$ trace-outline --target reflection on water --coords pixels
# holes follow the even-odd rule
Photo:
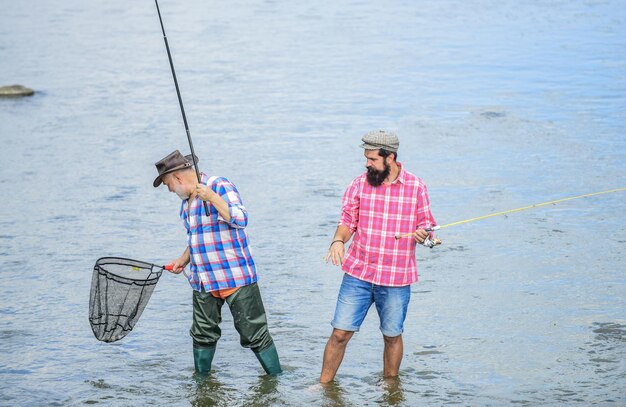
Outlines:
[[[232,398],[233,390],[223,385],[217,376],[212,374],[206,375],[198,375],[194,374],[192,386],[189,398],[192,406],[227,406],[227,400]]]
[[[248,393],[242,404],[248,406],[260,407],[274,405],[281,405],[281,395],[279,391],[278,392],[279,377],[264,375],[259,377],[258,382],[249,388]]]
[[[389,406],[397,406],[402,404],[405,400],[405,398],[402,386],[402,382],[400,377],[393,378],[385,378],[381,380],[381,384],[383,396],[376,403]]]
[[[208,375],[203,375],[193,374],[193,381],[190,386],[190,394],[189,399],[192,406],[232,406],[233,404],[245,406],[261,407],[281,404],[281,395],[278,389],[279,381],[279,377],[269,376],[265,375],[259,376],[255,383],[246,389],[236,389],[224,383],[217,373],[212,373]]]
[[[335,381],[336,382],[332,382],[318,385],[321,387],[323,396],[322,402],[322,406],[327,407],[331,407],[352,406],[353,404],[349,402],[346,398],[346,392],[339,383]]]

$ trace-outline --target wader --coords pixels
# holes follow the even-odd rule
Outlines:
[[[266,315],[257,283],[241,287],[225,299],[217,298],[201,289],[203,292],[193,291],[193,321],[190,333],[193,339],[193,349],[195,370],[199,373],[209,373],[217,342],[221,336],[221,330],[219,326],[222,320],[221,311],[223,304],[227,303],[233,316],[233,321],[236,329],[240,336],[240,342],[241,346],[252,350],[267,374],[277,374],[282,372],[276,348],[268,330]]]

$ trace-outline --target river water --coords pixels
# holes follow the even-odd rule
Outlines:
[[[335,384],[322,388],[317,381],[342,272],[322,261],[335,228],[344,189],[365,167],[359,137],[370,129],[395,128],[401,140],[399,160],[428,184],[433,214],[440,224],[561,198],[626,186],[626,8],[622,1],[350,1],[176,2],[165,0],[160,4],[201,169],[230,178],[238,187],[250,214],[249,230],[270,325],[286,373],[276,378],[265,378],[252,353],[240,348],[229,311],[224,309],[223,335],[209,380],[194,379],[190,337],[191,291],[182,277],[164,274],[133,333],[113,345],[95,341],[88,322],[88,300],[93,263],[101,256],[122,256],[162,264],[178,256],[186,244],[176,196],[150,186],[155,175],[153,163],[174,149],[189,152],[154,4],[149,1],[1,1],[0,9],[0,85],[20,83],[38,91],[32,98],[0,100],[0,405],[216,405],[220,406],[503,405],[626,405],[626,244],[625,191],[575,200],[441,230],[442,247],[417,250],[421,281],[413,286],[404,339],[404,357],[399,380],[382,380],[382,342],[374,311],[350,343]]]

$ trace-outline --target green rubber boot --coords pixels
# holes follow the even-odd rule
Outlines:
[[[196,373],[202,374],[206,374],[210,373],[212,361],[215,353],[216,347],[195,347],[194,345],[193,349],[194,363]]]
[[[272,342],[272,345],[263,351],[255,354],[255,355],[261,364],[263,368],[268,375],[276,375],[282,372],[282,371],[277,351],[275,346]]]

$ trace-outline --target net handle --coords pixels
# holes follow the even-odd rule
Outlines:
[[[163,266],[154,265],[152,266],[159,267],[166,270],[171,271],[173,270],[173,263],[168,264]],[[186,278],[189,279],[189,278],[184,268],[182,272]]]

